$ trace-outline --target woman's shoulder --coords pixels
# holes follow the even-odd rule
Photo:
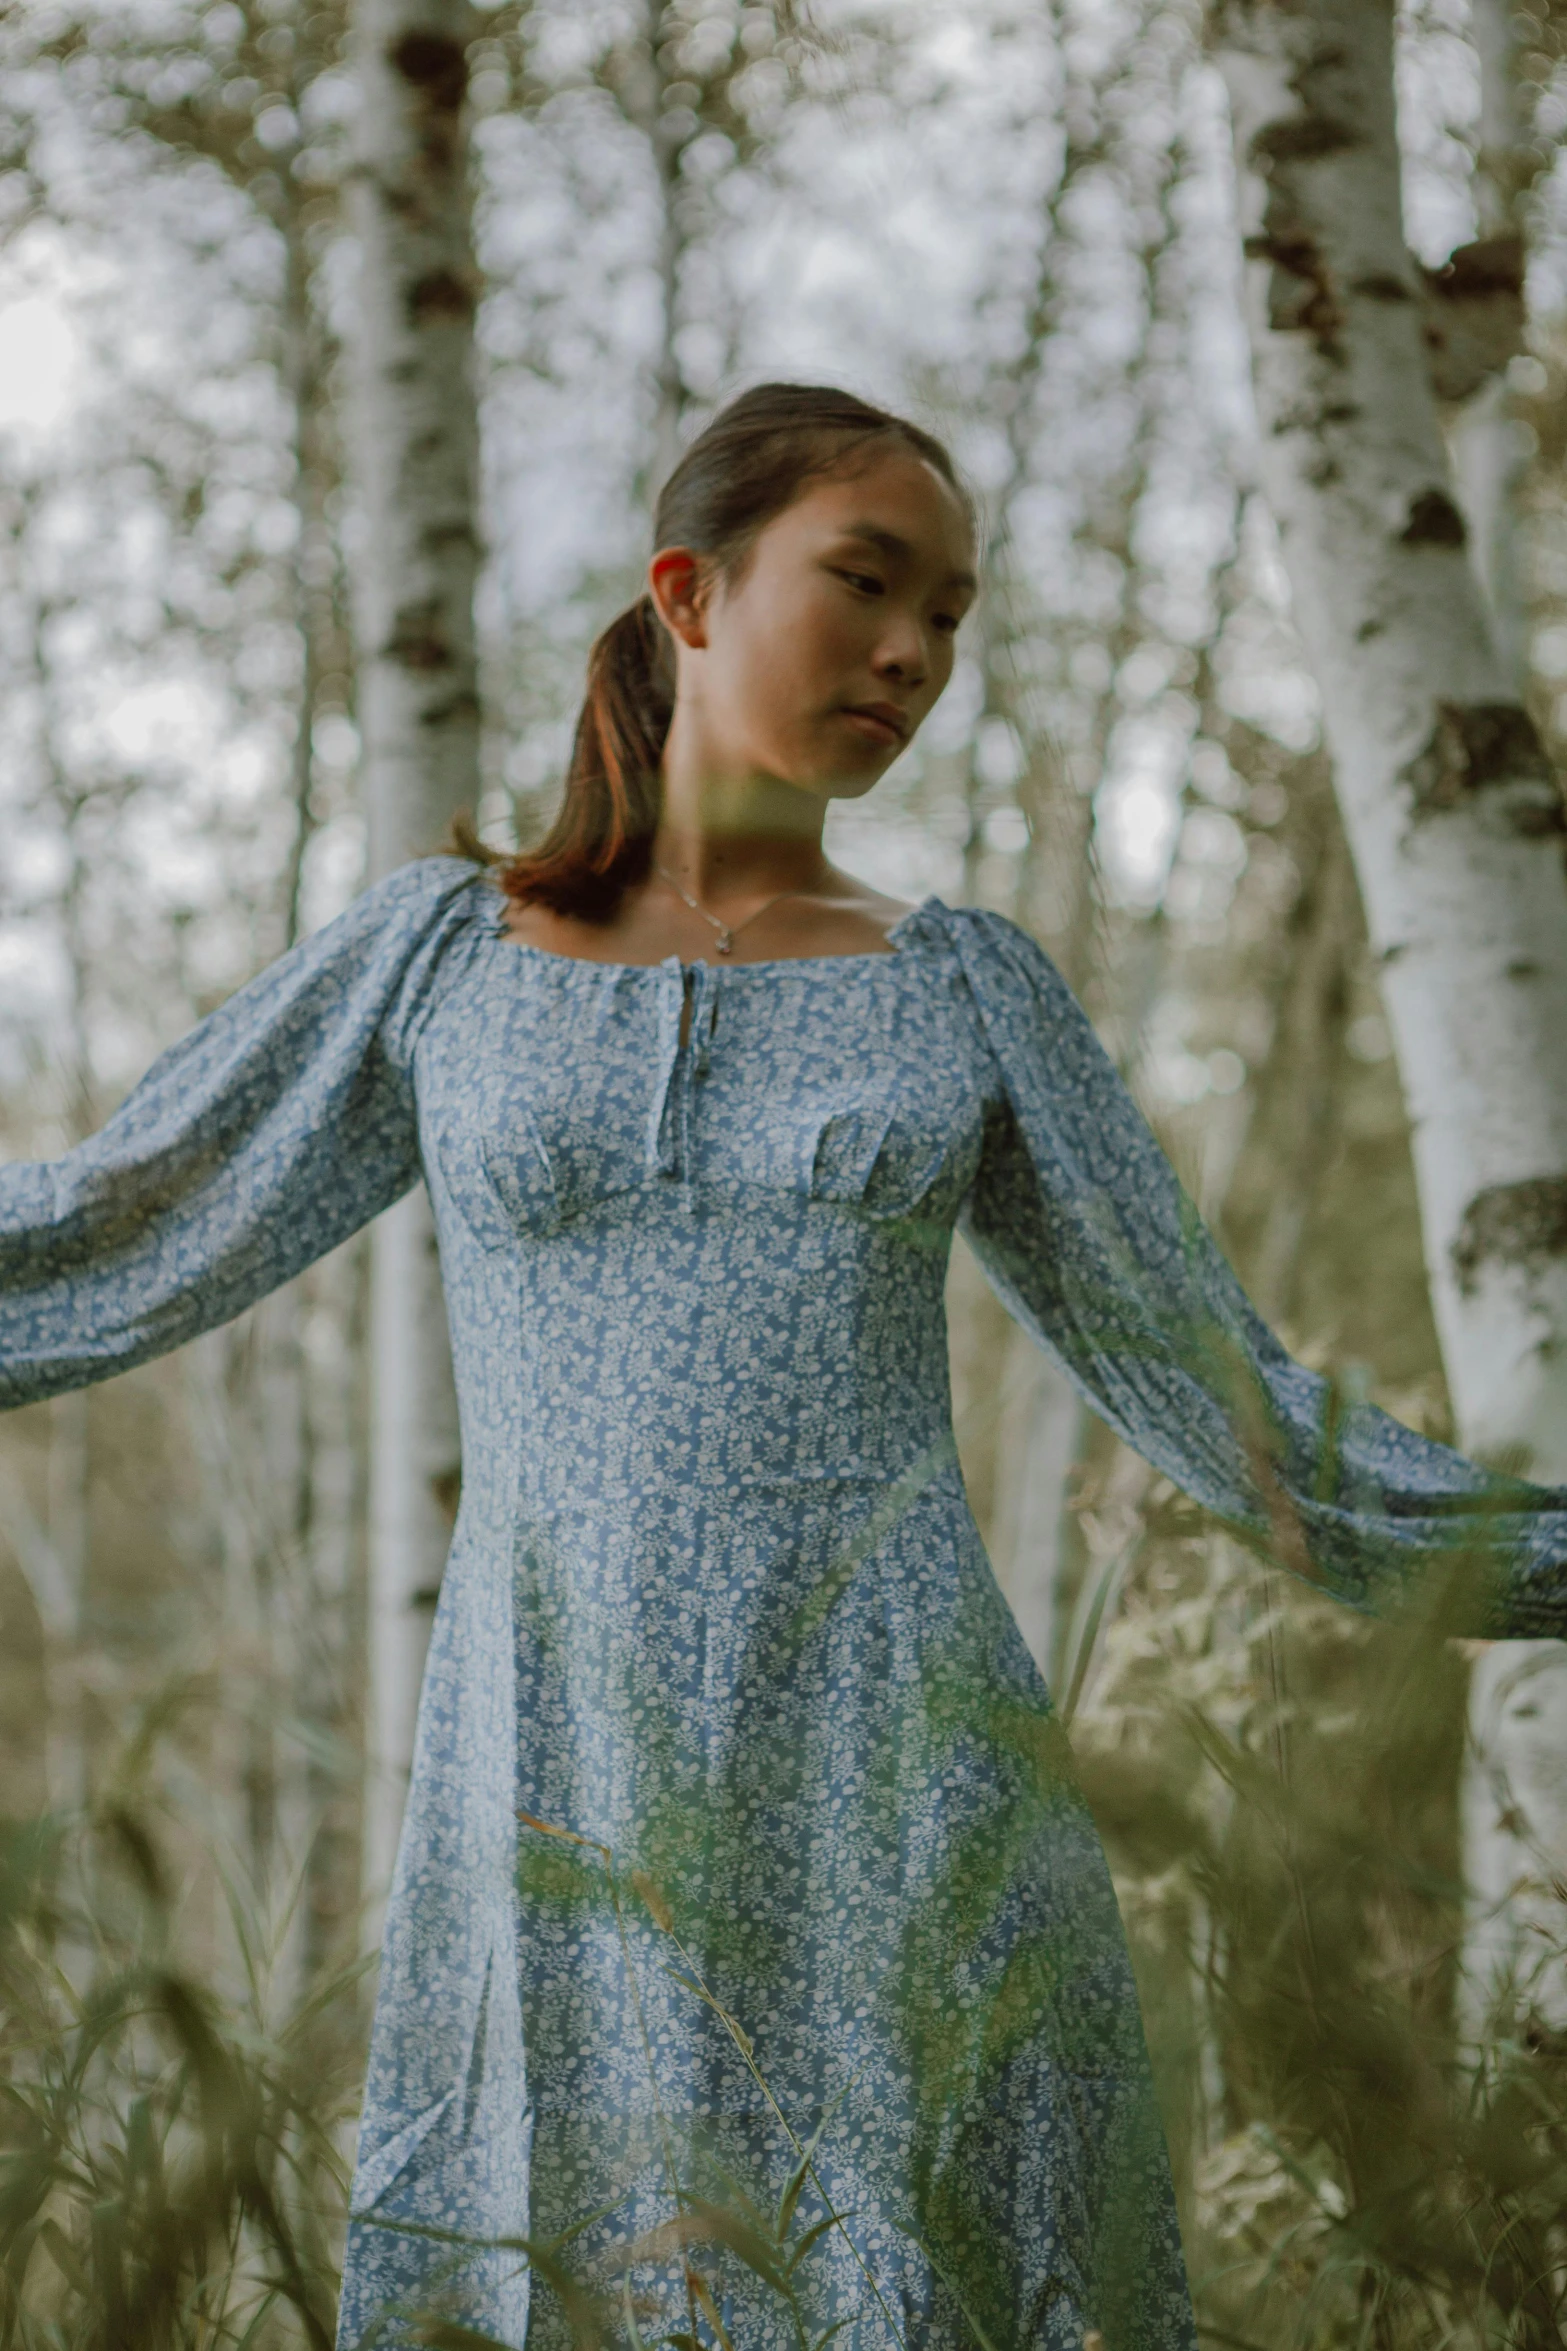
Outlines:
[[[478,939],[495,918],[496,894],[483,866],[459,856],[438,855],[411,860],[363,888],[335,918],[307,936],[230,1000],[230,1018],[271,1020],[287,1009],[288,1022],[309,1022],[356,1006],[359,1017],[373,1017],[390,1043],[411,1042],[429,1009],[464,962],[463,943]]]
[[[495,909],[498,898],[487,867],[470,858],[443,853],[413,859],[368,886],[351,907],[372,925],[387,924],[417,928],[450,907],[468,916]]]
[[[1037,989],[1067,992],[1064,978],[1044,947],[1017,921],[995,910],[977,906],[950,907],[938,898],[931,898],[922,909],[937,921],[963,954],[977,966],[1025,975]]]

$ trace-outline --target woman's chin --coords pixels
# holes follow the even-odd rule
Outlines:
[[[857,799],[869,793],[892,766],[903,746],[897,745],[889,747],[867,744],[858,753],[852,752],[847,756],[839,748],[821,781],[809,787],[832,799]]]

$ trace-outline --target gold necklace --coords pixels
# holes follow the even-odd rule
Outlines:
[[[667,869],[655,861],[654,868],[689,908],[712,926],[716,933],[715,950],[721,956],[731,955],[734,937],[781,900],[807,894],[799,889],[782,891],[765,901],[738,925],[729,925],[714,915],[689,894]]]

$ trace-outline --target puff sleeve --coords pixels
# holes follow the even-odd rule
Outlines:
[[[466,862],[440,857],[406,866],[362,894],[339,918],[281,957],[163,1054],[103,1129],[58,1161],[0,1165],[0,1406],[14,1407],[115,1374],[225,1321],[326,1253],[414,1185],[420,1171],[410,1055],[454,940],[471,921],[480,884]]]
[[[1431,1573],[1451,1575],[1444,1619],[1450,1631],[1495,1637],[1567,1635],[1567,1492],[1493,1474],[1365,1403],[1347,1404],[1327,1380],[1294,1362],[1256,1314],[1061,976],[1032,939],[1001,916],[965,909],[950,914],[951,934],[1006,1094],[965,1210],[964,1228],[1001,1298],[1116,1433],[1196,1500],[1269,1555],[1360,1609],[1382,1610]]]

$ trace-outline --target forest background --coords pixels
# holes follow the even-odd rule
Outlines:
[[[879,886],[1001,908],[1063,965],[1258,1305],[1300,1357],[1423,1429],[1567,1480],[1567,911],[1559,775],[1567,744],[1567,49],[1546,0],[1201,7],[1189,0],[818,0],[810,15],[751,1],[35,0],[0,11],[0,1148],[48,1157],[99,1124],[164,1043],[467,805],[495,844],[536,835],[557,789],[592,635],[637,589],[652,495],[682,443],[729,391],[766,376],[832,379],[907,410],[949,436],[987,511],[986,588],[946,702],[870,802],[834,814],[834,852]],[[423,1646],[460,1472],[439,1366],[424,1231],[414,1202],[255,1312],[167,1360],[0,1424],[0,2342],[52,2346],[324,2342],[371,1974]],[[1373,1626],[1259,1564],[1114,1443],[1006,1321],[959,1247],[950,1280],[953,1374],[964,1472],[1001,1581],[1059,1701],[1113,1860],[1147,2010],[1205,2341],[1256,2347],[1558,2345],[1567,2335],[1567,1652],[1444,1641],[1438,1614]]]

